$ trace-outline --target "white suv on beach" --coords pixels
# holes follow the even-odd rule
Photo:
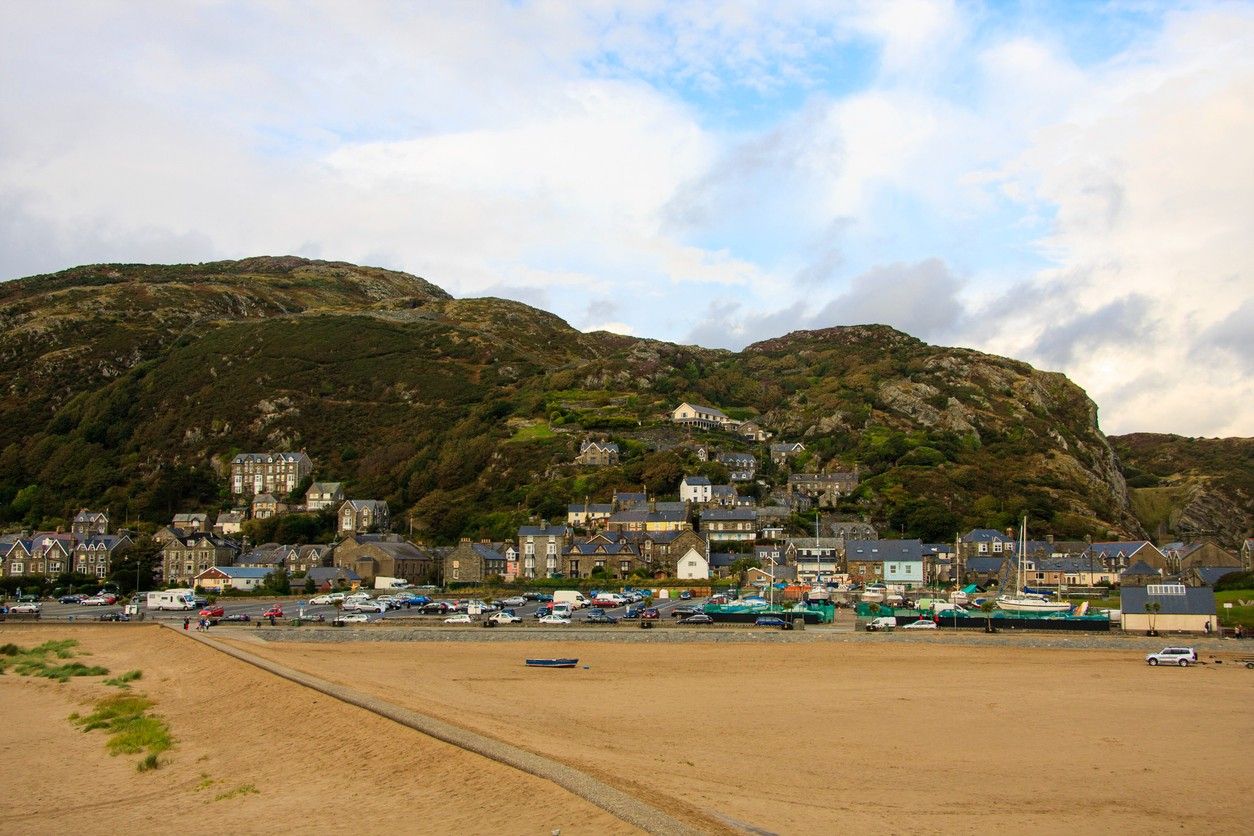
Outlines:
[[[1146,661],[1151,666],[1156,666],[1160,664],[1166,664],[1184,667],[1197,662],[1197,656],[1194,648],[1182,647],[1167,647],[1160,651],[1146,655]]]

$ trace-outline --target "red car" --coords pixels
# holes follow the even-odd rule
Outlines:
[[[214,604],[207,606],[199,611],[199,616],[207,618],[220,618],[225,615],[223,606]]]
[[[262,618],[280,618],[284,616],[284,612],[280,604],[276,604],[262,614]]]
[[[660,617],[660,610],[654,607],[644,608],[639,617],[643,620],[658,620]]]

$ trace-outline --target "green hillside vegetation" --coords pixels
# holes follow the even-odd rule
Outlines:
[[[859,469],[864,482],[839,510],[872,520],[886,533],[946,541],[971,526],[1006,527],[1027,512],[1034,530],[1063,537],[1139,534],[1114,453],[1096,426],[1096,408],[1067,378],[978,352],[934,347],[882,325],[795,333],[733,353],[576,330],[550,314],[500,299],[455,300],[422,279],[388,271],[292,258],[260,259],[202,265],[87,267],[0,285],[0,367],[8,384],[0,403],[0,522],[14,528],[62,525],[80,507],[107,508],[113,520],[159,525],[177,511],[229,508],[225,476],[230,458],[240,451],[305,449],[315,462],[317,479],[344,481],[349,496],[388,500],[396,528],[431,542],[454,542],[458,536],[505,538],[529,518],[563,519],[569,503],[606,502],[614,489],[647,489],[651,496],[674,497],[684,472],[727,478],[721,464],[697,462],[692,449],[701,442],[723,451],[766,451],[725,433],[687,431],[668,422],[669,411],[683,399],[714,406],[808,447],[793,470]],[[614,439],[623,451],[619,466],[597,469],[571,465],[582,439]],[[759,473],[780,485],[788,474],[765,462]]]

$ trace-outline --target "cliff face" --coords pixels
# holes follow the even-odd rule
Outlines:
[[[864,486],[840,509],[898,533],[947,540],[971,525],[1006,527],[1026,512],[1034,529],[1063,536],[1140,535],[1119,463],[1098,427],[1094,404],[1068,379],[1001,357],[933,346],[881,325],[793,333],[734,353],[601,333],[582,334],[550,314],[502,299],[454,299],[424,279],[390,271],[285,257],[177,266],[96,265],[0,285],[0,367],[7,385],[0,395],[0,523],[38,525],[62,518],[84,504],[159,522],[175,510],[221,506],[223,462],[240,449],[307,448],[321,478],[346,481],[353,495],[388,499],[396,519],[410,518],[434,540],[465,534],[500,537],[528,514],[557,518],[569,501],[606,500],[611,489],[644,484],[652,492],[672,494],[681,475],[703,466],[685,451],[698,441],[729,450],[766,451],[725,434],[693,435],[664,420],[681,399],[710,404],[807,447],[793,470],[859,469]],[[620,467],[577,472],[568,465],[582,437],[615,437],[624,449]],[[787,476],[765,464],[765,476],[778,484]]]
[[[1239,549],[1244,539],[1254,533],[1254,439],[1231,438],[1223,439],[1189,438],[1165,434],[1138,433],[1111,438],[1132,485],[1132,504],[1143,526],[1161,541],[1209,538],[1229,549]]]

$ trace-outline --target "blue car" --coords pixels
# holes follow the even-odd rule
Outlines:
[[[775,616],[759,616],[754,623],[754,627],[772,627],[784,629],[787,625],[783,618]]]

